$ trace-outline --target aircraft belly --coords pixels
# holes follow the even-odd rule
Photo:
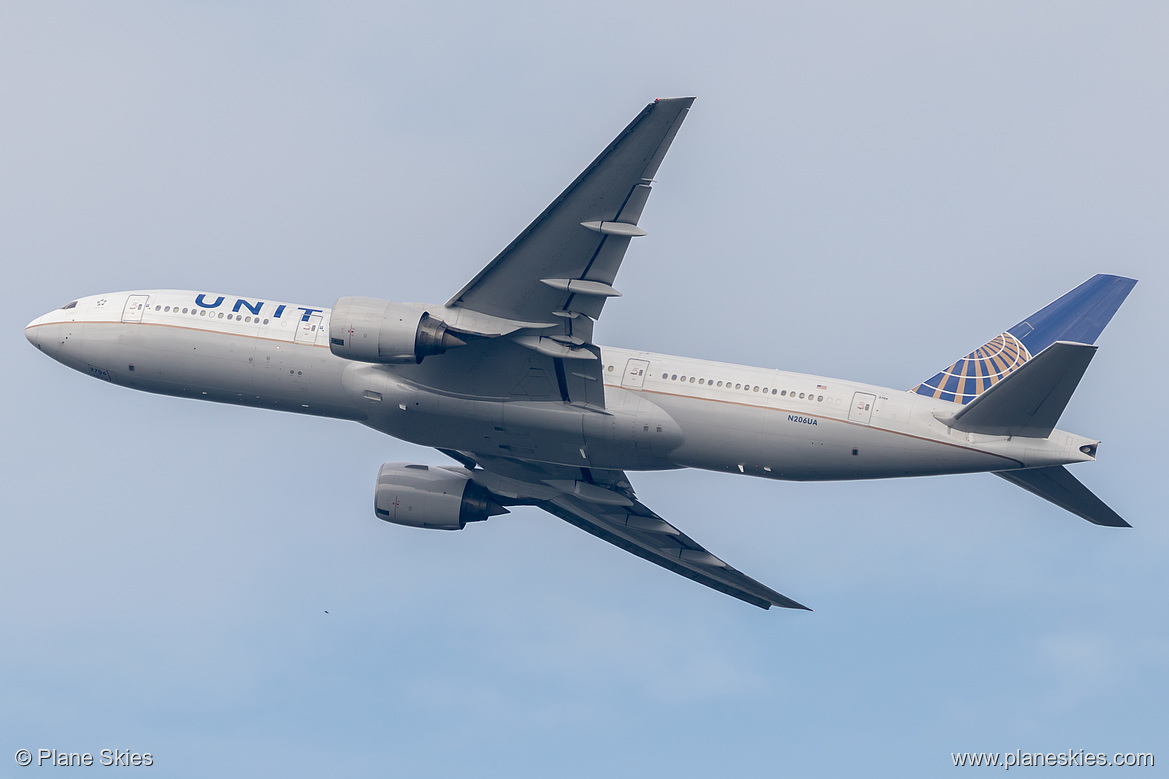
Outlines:
[[[162,328],[139,323],[89,323],[83,345],[72,359],[80,364],[70,366],[125,387],[161,394],[351,419],[356,417],[354,405],[342,392],[339,378],[344,363],[320,348],[248,337],[244,335],[180,328]]]
[[[739,473],[784,480],[845,480],[984,471],[1018,465],[1016,461],[973,448],[825,416],[797,415],[785,409],[713,402],[706,400],[673,396],[661,402],[682,427],[683,441],[669,457],[678,466]]]
[[[675,468],[669,454],[683,441],[681,427],[661,406],[653,402],[652,396],[614,386],[605,386],[605,414],[589,413],[584,415],[584,426],[588,452],[594,467],[628,470],[653,470]]]
[[[260,341],[252,358],[254,403],[263,407],[360,421],[365,415],[364,403],[343,387],[342,376],[349,362],[333,355],[327,349],[303,344]]]
[[[348,391],[377,399],[369,402],[366,424],[380,431],[420,445],[572,466],[635,470],[666,469],[676,467],[666,455],[681,442],[681,429],[661,408],[631,392],[607,393],[605,409],[588,409],[561,402],[470,398],[437,392],[403,381],[391,370],[377,366],[352,365],[342,380]]]
[[[580,451],[585,447],[581,410],[559,403],[481,399],[438,392],[403,381],[390,369],[380,366],[353,364],[346,371],[343,382],[349,391],[364,396],[367,407],[366,424],[389,435],[421,445],[483,454],[579,465],[590,464]]]

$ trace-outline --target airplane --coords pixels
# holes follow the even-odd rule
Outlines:
[[[638,500],[626,472],[692,468],[781,480],[843,480],[990,472],[1099,526],[1130,526],[1063,466],[1095,460],[1099,441],[1056,429],[1056,424],[1096,351],[1095,341],[1137,281],[1107,274],[1094,277],[910,389],[885,388],[860,382],[596,345],[593,330],[607,300],[621,295],[613,285],[629,243],[646,234],[638,225],[660,165],[693,101],[690,97],[655,100],[516,238],[445,304],[401,303],[365,297],[342,297],[330,308],[201,291],[135,290],[79,298],[30,322],[26,338],[48,356],[93,378],[141,391],[356,421],[402,440],[437,449],[458,465],[384,463],[377,474],[373,509],[379,520],[419,528],[458,530],[521,506],[536,506],[626,551],[682,576],[761,608],[810,609],[736,570]]]

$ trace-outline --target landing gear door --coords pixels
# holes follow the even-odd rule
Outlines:
[[[849,421],[858,422],[866,425],[870,423],[873,407],[875,400],[875,396],[871,394],[855,392],[849,412]]]
[[[622,380],[622,386],[629,388],[642,388],[649,365],[648,361],[637,359],[628,360]]]
[[[128,298],[123,311],[121,321],[124,323],[136,323],[141,322],[149,295],[131,295]]]

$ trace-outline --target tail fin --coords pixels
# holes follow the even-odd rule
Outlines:
[[[1116,527],[1130,527],[1132,526],[1104,503],[1061,465],[1041,468],[996,472],[996,475],[1095,524]]]
[[[966,404],[983,393],[1040,352],[1059,340],[1092,345],[1137,282],[1125,277],[1099,274],[1095,276],[911,390],[925,396]]]

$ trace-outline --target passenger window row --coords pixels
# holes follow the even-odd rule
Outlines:
[[[232,319],[248,323],[254,322],[252,316],[245,316],[232,313],[218,312],[217,317],[215,312],[211,313],[212,318],[225,319],[225,315],[228,320]],[[177,306],[173,306],[173,313],[189,314],[193,316],[207,316],[208,310],[204,309],[189,308],[185,307],[181,309]],[[166,313],[172,312],[172,306],[155,305],[155,312],[160,311]],[[257,316],[254,319],[255,323],[269,324],[270,319],[264,318],[261,323],[261,317]]]
[[[793,390],[771,388],[755,385],[722,381],[683,375],[664,373],[660,376],[663,380],[674,381],[738,390],[796,398],[798,393]],[[824,402],[826,397],[813,393],[799,392],[797,398],[818,402]]]

